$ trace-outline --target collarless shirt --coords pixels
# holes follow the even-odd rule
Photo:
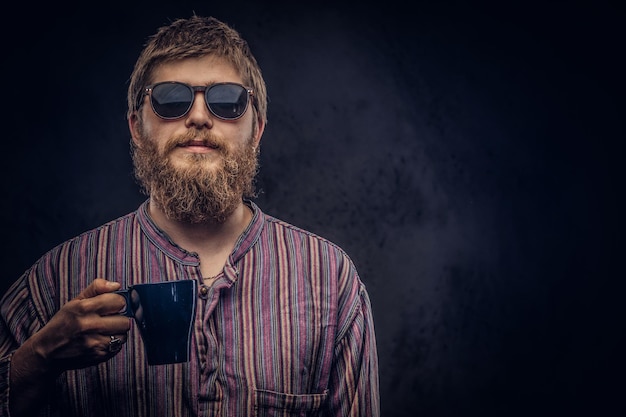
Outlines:
[[[120,282],[124,288],[140,283],[187,279],[198,280],[199,296],[192,333],[190,361],[183,363],[148,366],[140,333],[133,322],[121,351],[110,360],[84,369],[65,371],[57,380],[42,408],[41,415],[80,416],[237,416],[379,416],[378,363],[371,306],[366,289],[348,255],[332,242],[263,213],[253,202],[245,201],[253,212],[253,219],[238,240],[221,273],[210,287],[203,285],[198,256],[176,245],[149,217],[147,200],[136,211],[62,243],[45,254],[11,286],[2,299],[0,325],[0,416],[9,416],[9,376],[12,352],[30,336],[45,325],[60,307],[75,297],[97,277]]]

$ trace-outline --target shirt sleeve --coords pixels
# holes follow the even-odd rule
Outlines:
[[[10,286],[0,301],[0,417],[9,416],[9,396],[10,384],[9,379],[13,352],[33,334],[41,328],[43,324],[34,303],[31,289],[28,284],[29,280],[29,271],[17,281]]]
[[[333,369],[330,379],[328,407],[329,411],[328,415],[346,417],[378,417],[380,413],[378,369],[378,361],[373,319],[370,301],[364,286],[361,283],[357,300],[351,315],[351,319],[335,345]]]
[[[9,391],[9,378],[10,364],[13,348],[7,353],[4,347],[7,343],[7,331],[6,326],[3,321],[0,325],[0,341],[3,347],[0,358],[0,416],[9,416],[9,403],[8,399]]]

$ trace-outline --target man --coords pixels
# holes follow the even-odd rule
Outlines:
[[[149,198],[138,210],[71,239],[47,252],[9,289],[2,300],[0,327],[0,415],[123,416],[223,416],[276,415],[375,416],[379,414],[377,354],[371,309],[367,293],[350,259],[339,247],[318,236],[266,215],[251,200],[260,142],[266,122],[266,90],[261,72],[245,41],[233,29],[216,19],[192,16],[159,29],[140,54],[131,77],[128,94],[128,118],[136,176]],[[122,314],[126,301],[114,291],[134,284],[191,278],[199,283],[199,297],[192,337],[191,360],[179,364],[147,365],[140,334],[131,320]]]

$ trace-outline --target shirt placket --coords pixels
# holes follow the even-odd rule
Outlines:
[[[199,298],[198,313],[196,323],[196,334],[199,370],[199,384],[198,403],[200,415],[210,415],[219,408],[223,398],[223,391],[221,383],[218,379],[219,353],[219,346],[215,321],[213,315],[220,298],[220,288],[224,287],[224,277],[220,276],[211,287],[201,284],[198,293]]]

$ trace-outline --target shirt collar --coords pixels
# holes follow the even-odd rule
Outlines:
[[[174,243],[166,233],[157,226],[148,213],[148,209],[149,199],[140,205],[137,211],[137,216],[141,229],[147,238],[158,248],[169,257],[184,264],[194,265],[198,265],[199,259],[194,255]],[[255,203],[249,200],[244,200],[244,202],[251,210],[253,214],[252,220],[238,239],[230,256],[227,263],[233,266],[244,256],[257,241],[262,231],[265,220],[265,215]]]

